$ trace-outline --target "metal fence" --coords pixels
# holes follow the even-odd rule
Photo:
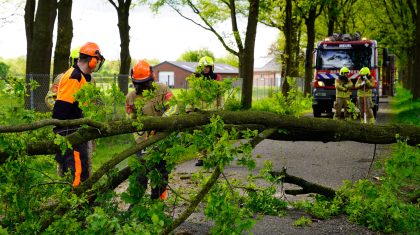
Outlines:
[[[51,86],[56,75],[44,74],[29,74],[25,75],[16,75],[12,77],[23,79],[27,78],[30,84],[27,90],[28,92],[25,102],[25,108],[30,109],[45,110],[45,102],[44,100],[47,93]],[[108,75],[94,74],[93,76],[96,86],[105,91],[111,87],[111,83],[115,83],[118,87],[118,79],[128,79],[128,91],[134,89],[129,79],[129,75]],[[276,86],[272,84],[256,85],[254,83],[253,94],[253,101],[271,97],[274,93],[281,92],[281,86]],[[114,102],[115,115],[118,116],[123,115],[118,107],[122,107],[126,104],[122,103],[121,104]],[[304,78],[296,78],[296,85],[297,89],[303,90],[304,84]],[[242,80],[240,79],[233,83],[234,87],[242,88]],[[36,84],[32,82],[35,81],[39,84],[32,89],[31,85]],[[285,79],[281,78],[278,84],[282,85]],[[180,89],[188,89],[188,85],[186,81],[184,88],[177,88]],[[241,99],[241,92],[238,92],[238,99]]]

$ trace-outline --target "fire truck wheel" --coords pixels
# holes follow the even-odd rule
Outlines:
[[[313,108],[313,116],[316,117],[321,117],[321,115],[322,111],[318,108]]]

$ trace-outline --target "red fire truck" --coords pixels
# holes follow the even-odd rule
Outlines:
[[[354,36],[346,35],[335,35],[327,38],[323,41],[317,43],[314,55],[314,64],[315,68],[314,79],[312,85],[312,94],[313,98],[312,105],[314,117],[320,117],[322,113],[326,113],[332,116],[332,110],[335,100],[336,92],[334,84],[335,79],[339,77],[339,70],[343,67],[349,68],[351,81],[355,84],[359,75],[359,70],[363,67],[368,67],[375,80],[375,87],[373,90],[373,110],[375,117],[379,106],[379,75],[377,43],[375,40],[369,40],[365,38],[360,38],[359,35]],[[354,103],[357,99],[357,90],[353,89],[350,98]]]

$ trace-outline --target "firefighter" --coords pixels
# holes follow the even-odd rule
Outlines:
[[[162,83],[154,83],[155,76],[149,63],[144,60],[139,60],[131,71],[131,79],[134,86],[135,90],[128,93],[126,97],[126,113],[131,119],[135,119],[140,112],[142,115],[153,116],[160,116],[167,117],[177,113],[177,106],[168,106],[168,101],[174,96],[166,85]],[[162,160],[158,163],[148,169],[146,163],[142,157],[144,153],[140,151],[136,154],[145,167],[137,176],[137,180],[143,191],[146,190],[148,183],[148,173],[154,168],[158,170],[162,178],[162,183],[151,189],[151,198],[155,200],[159,198],[163,200],[167,198],[167,185],[169,173],[166,168],[166,161]],[[140,143],[144,141],[149,137],[156,134],[154,131],[142,133],[135,133],[134,135],[136,143]],[[143,92],[147,90],[152,91],[153,97],[145,99],[143,96]],[[135,100],[144,99],[143,107],[136,107]]]
[[[221,79],[220,75],[216,73],[214,73],[214,62],[211,56],[204,56],[199,60],[198,65],[196,68],[195,76],[198,77],[203,77],[204,79],[215,80],[220,81]]]
[[[336,101],[334,107],[336,111],[335,112],[333,119],[340,119],[341,117],[341,109],[344,109],[344,119],[348,119],[349,116],[347,108],[348,104],[349,94],[350,89],[352,88],[353,84],[348,78],[349,70],[347,67],[344,67],[340,69],[339,78],[335,78],[336,97]]]
[[[370,71],[368,67],[364,67],[360,70],[359,75],[360,75],[355,85],[355,88],[358,89],[357,92],[358,101],[358,106],[360,113],[361,122],[364,123],[368,123],[373,124],[375,123],[375,119],[373,113],[372,106],[373,108],[372,95],[372,90],[374,87],[375,83],[374,78],[370,75]]]
[[[200,59],[196,68],[195,77],[201,77],[204,79],[209,80],[220,81],[221,79],[220,75],[216,73],[214,73],[214,62],[212,57],[208,56],[205,56]],[[203,166],[204,163],[202,158],[204,158],[205,153],[199,153],[200,157],[195,164],[195,166]],[[221,106],[221,97],[219,94],[216,99],[216,107],[218,110]],[[187,105],[186,110],[187,113],[189,113],[196,109],[191,105]]]
[[[75,100],[74,95],[85,85],[92,80],[91,74],[99,70],[106,59],[103,57],[97,44],[90,42],[88,42],[80,48],[78,61],[62,75],[58,87],[57,94],[57,98],[54,105],[52,117],[55,119],[65,120],[82,118],[83,116],[82,110],[79,107],[79,103]],[[56,159],[63,167],[64,172],[70,170],[73,177],[73,187],[78,187],[80,183],[87,179],[89,175],[88,170],[88,145],[86,141],[84,143],[73,145],[71,149],[67,149],[64,155],[60,154],[56,154]],[[74,133],[79,128],[78,126],[70,127],[55,126],[54,133],[64,136]]]
[[[210,80],[219,81],[221,80],[221,76],[219,74],[215,73],[214,72],[214,63],[213,59],[209,56],[203,56],[199,61],[195,71],[194,75],[196,78],[200,78],[200,77],[206,80]],[[197,108],[192,104],[188,104],[185,109],[186,113],[190,113],[197,110]],[[216,106],[218,109],[221,105],[221,97],[217,97],[217,102]]]

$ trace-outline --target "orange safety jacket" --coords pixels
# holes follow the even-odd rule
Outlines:
[[[57,99],[54,105],[53,112],[53,118],[62,120],[83,118],[82,110],[79,107],[77,102],[74,97],[75,95],[86,83],[91,81],[91,75],[83,73],[77,65],[75,65],[68,69],[63,75],[58,86]]]

